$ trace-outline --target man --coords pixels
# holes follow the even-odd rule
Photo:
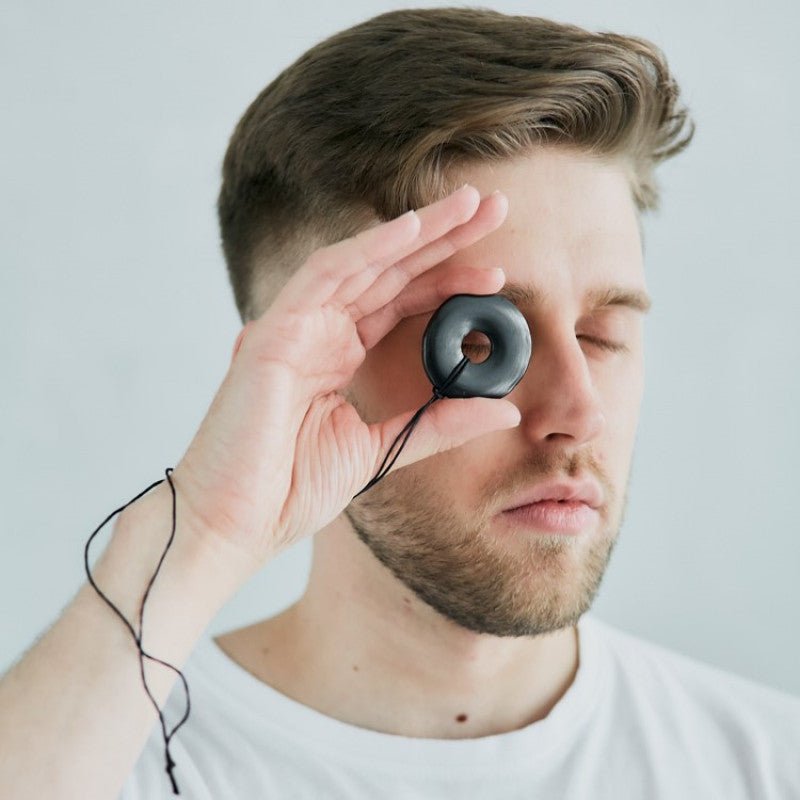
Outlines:
[[[178,533],[147,603],[146,651],[177,666],[184,663],[192,693],[192,715],[169,746],[176,780],[186,797],[352,797],[785,798],[800,796],[800,701],[626,635],[587,616],[622,523],[643,382],[642,325],[648,305],[638,214],[657,205],[654,164],[687,146],[692,129],[662,55],[646,41],[482,10],[442,9],[386,13],[320,43],[280,75],[253,103],[237,126],[226,155],[219,211],[227,264],[244,328],[234,347],[231,369],[175,473]],[[12,796],[84,796],[138,798],[170,795],[162,735],[138,681],[136,649],[120,623],[86,586],[58,622],[5,680],[0,698],[8,712],[0,741],[18,760]],[[419,357],[422,332],[436,307],[457,293],[505,295],[517,305],[533,331],[533,357],[524,378],[505,398],[441,399],[426,411],[390,474],[354,500],[401,429],[432,392]],[[130,621],[162,547],[172,496],[164,482],[124,511],[95,573]],[[315,535],[312,572],[305,595],[282,614],[210,640],[201,633],[222,603],[275,554],[307,535]],[[174,684],[174,674],[149,663],[148,683],[161,704]],[[35,736],[39,751],[57,752],[55,765],[42,769],[17,741]],[[177,689],[165,707],[167,729],[179,720],[185,699]],[[473,337],[463,347],[476,361],[488,354]],[[68,681],[52,678],[55,657]]]

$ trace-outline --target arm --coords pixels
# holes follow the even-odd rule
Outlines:
[[[157,716],[142,686],[137,649],[129,632],[86,582],[59,618],[0,683],[0,798],[115,798],[140,753]],[[178,482],[176,535],[147,602],[142,646],[150,653],[181,668],[208,623],[249,574],[250,566],[236,559],[237,553],[210,550],[197,536],[188,536],[183,523]],[[109,545],[92,570],[96,582],[131,622],[137,619],[140,599],[167,540],[171,523],[172,495],[165,481],[120,513]],[[149,688],[161,707],[177,677],[170,669],[144,660]]]
[[[482,200],[475,188],[465,186],[442,200],[317,251],[292,276],[267,311],[239,334],[229,370],[196,434],[172,475],[177,495],[177,532],[146,605],[143,648],[180,669],[210,620],[233,593],[277,553],[328,525],[372,478],[386,450],[414,415],[414,410],[368,425],[341,393],[364,360],[366,353],[404,318],[434,310],[453,293],[496,293],[505,277],[495,270],[447,266],[434,272],[436,264],[499,227],[507,211],[505,197],[497,193]],[[116,797],[143,747],[157,715],[141,685],[138,652],[129,631],[88,584],[84,586],[56,622],[0,683],[0,796],[14,799],[64,797],[98,800]],[[106,551],[93,571],[97,583],[135,627],[140,600],[171,530],[172,493],[164,482],[122,511]],[[396,469],[494,430],[517,426],[520,412],[508,401],[497,398],[443,399],[427,411],[395,462]],[[170,669],[145,661],[148,685],[161,706],[177,678]]]

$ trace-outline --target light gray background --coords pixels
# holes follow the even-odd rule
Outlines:
[[[9,665],[57,615],[83,580],[83,542],[103,519],[178,462],[224,375],[239,325],[221,254],[214,208],[222,156],[234,125],[256,93],[309,46],[336,31],[397,5],[352,0],[327,7],[312,0],[290,2],[32,3],[17,0],[0,17],[2,228],[0,251],[1,363],[0,496],[2,523],[0,668]],[[798,473],[800,386],[798,187],[800,183],[796,2],[680,0],[493,2],[496,10],[532,14],[650,38],[666,51],[699,126],[690,150],[660,168],[664,210],[646,221],[648,283],[656,303],[647,324],[647,382],[627,521],[593,611],[617,626],[777,688],[800,694]],[[311,543],[305,541],[272,563],[238,594],[212,624],[217,631],[274,613],[300,596],[307,574]]]

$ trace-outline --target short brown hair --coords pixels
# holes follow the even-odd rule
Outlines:
[[[640,212],[658,207],[659,194],[653,171],[657,163],[683,150],[695,130],[661,50],[646,39],[605,32],[599,33],[541,18],[504,14],[483,8],[440,8],[391,11],[346,29],[315,45],[276,77],[250,105],[233,132],[224,160],[218,209],[223,249],[238,310],[243,322],[258,317],[291,274],[313,250],[443,196],[451,190],[451,168],[473,162],[517,156],[537,145],[560,144],[601,156],[625,158],[630,167],[632,196]]]

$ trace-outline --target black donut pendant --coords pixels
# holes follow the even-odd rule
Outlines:
[[[525,318],[513,303],[499,295],[483,295],[457,294],[445,301],[436,311],[427,324],[422,341],[422,360],[426,374],[434,387],[440,387],[463,357],[462,340],[471,331],[481,331],[490,339],[491,353],[482,363],[469,362],[455,380],[440,393],[444,396],[454,398],[481,397],[500,398],[511,392],[524,375],[530,360],[532,347],[530,330]]]

